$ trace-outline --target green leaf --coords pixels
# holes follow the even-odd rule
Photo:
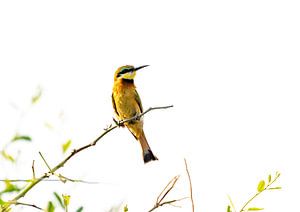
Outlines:
[[[264,210],[264,208],[250,207],[252,208],[248,208],[248,211],[257,211]]]
[[[268,183],[270,183],[272,179],[271,175],[269,175],[268,178]]]
[[[65,208],[61,197],[60,196],[57,192],[55,192],[53,193],[55,197],[59,203],[60,206],[64,209]]]
[[[34,95],[31,100],[32,104],[33,104],[37,103],[40,98],[42,94],[42,90],[41,87],[38,87],[35,94]]]
[[[72,142],[70,138],[69,140],[66,141],[62,146],[63,153],[65,153],[69,148]]]
[[[128,206],[126,204],[124,207],[124,212],[128,212],[129,210],[128,211]]]
[[[62,197],[63,197],[65,207],[67,208],[70,202],[70,195],[64,195],[63,193]]]
[[[257,191],[260,192],[262,192],[265,188],[265,181],[263,180],[261,180],[258,185],[257,187]]]
[[[32,141],[31,137],[26,135],[20,135],[17,133],[12,139],[11,141],[13,142],[17,141],[21,141],[19,140],[24,141],[28,141],[28,142]]]
[[[227,196],[230,202],[230,203],[229,207],[231,204],[231,206],[234,210],[235,212],[235,207],[233,202],[230,196],[228,194]]]
[[[75,211],[77,212],[82,212],[83,210],[83,206],[82,206]]]
[[[267,189],[269,190],[279,190],[283,188],[279,186],[280,187],[273,187]]]
[[[277,171],[276,174],[277,179],[281,174],[281,173]]]
[[[227,212],[231,212],[231,208],[229,204],[227,207]]]
[[[15,162],[15,161],[14,157],[7,153],[7,152],[3,150],[2,149],[1,154],[5,159],[10,161],[11,162]]]
[[[53,201],[49,201],[47,207],[46,211],[49,212],[54,212],[55,211],[55,207],[53,203],[51,202]]]
[[[5,185],[5,189],[0,192],[0,195],[4,193],[19,192],[21,189],[17,186],[13,184],[12,184],[10,180],[6,180],[4,181]]]
[[[4,205],[5,203],[0,197],[0,205]],[[1,208],[1,207],[0,206],[0,208]]]

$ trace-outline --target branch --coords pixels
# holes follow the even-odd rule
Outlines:
[[[243,206],[240,211],[240,212],[247,211],[246,208],[256,197],[262,193],[267,190],[280,189],[282,188],[280,187],[271,188],[271,185],[277,181],[280,176],[280,173],[278,172],[277,171],[275,177],[272,181],[271,178],[271,176],[269,176],[269,183],[260,191],[259,191],[248,200]]]
[[[174,186],[178,180],[179,179],[179,175],[178,175],[173,178],[171,180],[165,187],[161,192],[157,198],[156,204],[157,203],[161,203],[162,201],[167,195],[174,187]]]
[[[184,198],[177,199],[163,202],[157,207],[155,207],[155,208],[150,210],[149,212],[152,211],[157,208],[166,204],[168,204],[174,207],[179,207],[181,206],[177,206],[173,204],[173,203],[183,200],[188,199],[188,197],[184,197]]]
[[[20,205],[32,207],[42,211],[44,211],[44,209],[41,209],[43,208],[37,206],[33,204],[24,203],[20,202],[11,202],[10,204]]]
[[[51,168],[45,159],[41,152],[39,152],[39,154],[47,167],[49,170],[50,173],[52,169]]]
[[[176,183],[179,178],[179,176],[174,176],[164,188],[158,196],[156,200],[156,202],[154,206],[147,212],[151,212],[164,205],[168,204],[174,206],[173,203],[186,199],[187,199],[187,197],[179,199],[172,200],[168,201],[163,201],[168,194],[174,187]]]
[[[81,147],[72,151],[69,156],[68,156],[62,161],[53,168],[48,171],[50,172],[45,173],[41,176],[39,178],[33,179],[31,181],[25,189],[24,189],[16,196],[10,201],[8,201],[8,204],[4,206],[4,210],[8,208],[11,204],[15,204],[19,199],[23,197],[36,185],[45,179],[48,178],[59,169],[63,167],[70,159],[80,152],[91,147],[96,145],[98,141],[111,131],[115,129],[119,126],[118,124],[114,124],[113,126],[112,124],[107,128],[105,129],[103,133],[99,136],[92,142],[91,143]],[[151,107],[142,113],[138,115],[131,118],[120,121],[119,124],[123,124],[123,123],[139,119],[147,113],[153,110],[163,109],[167,109],[173,107],[173,105],[169,105],[171,106],[155,107]]]
[[[19,205],[32,207],[39,210],[44,211],[46,211],[40,207],[37,206],[33,204],[26,203],[14,201],[15,202],[9,201],[11,202],[5,202],[4,205],[0,205],[0,211],[3,212],[10,212],[11,210],[10,205]]]
[[[35,169],[34,166],[35,160],[33,160],[32,165],[32,170],[33,178],[31,179],[36,179],[35,173]]]
[[[102,184],[108,184],[110,183],[98,182],[94,181],[90,181],[75,179],[71,179],[66,177],[59,174],[58,173],[58,177],[60,177],[66,180],[63,181],[68,181],[76,183],[94,184],[100,184],[104,183]],[[8,181],[13,183],[14,182],[30,182],[34,180],[31,179],[0,179],[0,182],[3,182]],[[59,179],[45,179],[42,181],[47,182],[60,182],[63,180]]]
[[[190,196],[192,207],[192,212],[194,212],[194,202],[193,198],[192,185],[190,174],[188,168],[187,162],[186,159],[184,159],[186,171],[188,176],[190,189]]]

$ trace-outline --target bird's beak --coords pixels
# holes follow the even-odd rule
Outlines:
[[[138,70],[146,67],[150,65],[144,65],[142,66],[137,67],[133,70],[136,71]]]

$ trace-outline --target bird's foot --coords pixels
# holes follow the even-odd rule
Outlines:
[[[139,121],[141,119],[140,114],[137,113],[133,118],[135,118],[132,120],[136,120]]]
[[[119,121],[114,118],[113,119],[114,123],[119,127],[124,127],[125,126],[123,122],[122,124],[122,121]]]

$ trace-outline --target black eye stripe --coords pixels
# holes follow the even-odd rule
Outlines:
[[[134,68],[126,68],[124,69],[118,73],[117,77],[121,76],[123,74],[130,72],[134,70]]]

